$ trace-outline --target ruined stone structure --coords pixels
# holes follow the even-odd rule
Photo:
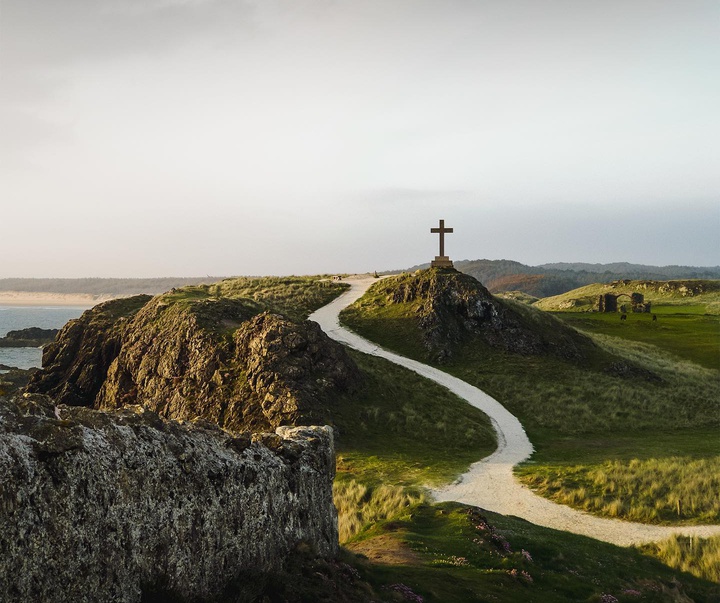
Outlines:
[[[330,427],[279,427],[275,434],[232,435],[206,422],[177,423],[137,406],[110,413],[56,405],[44,395],[29,395],[14,400],[0,399],[0,598],[2,602],[51,601],[58,603],[101,601],[119,602],[217,600],[252,573],[272,571],[281,567],[295,546],[304,541],[321,555],[332,556],[338,551],[337,519],[332,497],[334,454]]]
[[[606,293],[599,296],[598,301],[598,312],[611,313],[618,311],[618,299],[623,296],[630,298],[632,312],[639,313],[647,313],[651,312],[651,302],[645,302],[643,294],[635,292],[630,294],[621,293],[621,294]]]

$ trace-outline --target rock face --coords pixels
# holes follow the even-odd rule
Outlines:
[[[331,429],[321,427],[279,428],[275,434],[233,436],[205,422],[180,425],[139,407],[130,407],[112,414],[81,408],[57,407],[44,396],[28,396],[17,401],[0,400],[0,600],[8,602],[32,601],[75,602],[216,601],[248,572],[271,571],[281,566],[288,553],[300,542],[310,543],[320,555],[331,556],[337,552],[336,514],[332,499],[334,460]]]
[[[43,358],[43,369],[33,380],[26,391],[52,395],[63,403],[108,410],[138,403],[168,418],[187,420],[200,417],[229,430],[273,430],[281,425],[320,424],[331,422],[333,399],[360,383],[360,372],[343,347],[326,336],[316,324],[308,321],[294,322],[275,314],[264,312],[262,304],[245,298],[227,298],[177,299],[176,293],[138,301],[141,306],[113,321],[108,319],[108,303],[93,309],[65,328]]]
[[[119,352],[124,333],[135,313],[152,298],[144,294],[134,297],[109,301],[98,305],[84,313],[80,318],[69,321],[57,336],[56,341],[46,346],[43,352],[43,370],[35,373],[28,386],[28,392],[46,393],[64,405],[87,406],[94,399],[103,383],[109,366]]]
[[[548,353],[567,358],[581,358],[587,349],[594,346],[591,341],[553,318],[516,303],[510,303],[492,296],[484,286],[472,277],[452,269],[431,269],[384,280],[376,286],[385,292],[385,304],[411,304],[414,310],[425,346],[433,359],[440,362],[450,357],[458,344],[472,336],[479,336],[491,346],[526,355],[544,354]]]
[[[9,331],[6,336],[0,339],[0,347],[38,347],[50,342],[55,338],[59,331],[58,329],[44,329],[36,327],[32,327],[24,329]]]

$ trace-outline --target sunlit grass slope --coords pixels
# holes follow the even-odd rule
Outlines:
[[[314,311],[330,302],[348,288],[348,284],[333,281],[327,275],[321,276],[253,277],[231,278],[209,285],[190,286],[172,290],[164,295],[170,303],[180,303],[209,298],[246,298],[259,302],[261,306],[273,312],[279,313],[296,320],[305,319]]]
[[[450,480],[476,458],[472,453],[486,454],[495,446],[482,414],[420,377],[383,360],[351,352],[365,374],[366,388],[342,401],[337,420],[338,472],[335,485],[335,501],[339,511],[341,543],[373,560],[372,564],[361,557],[351,562],[376,593],[373,600],[457,603],[488,602],[566,602],[639,601],[667,603],[689,596],[695,601],[711,601],[720,596],[720,587],[698,577],[679,572],[651,557],[662,557],[657,551],[647,554],[532,525],[524,521],[452,503],[431,505],[424,494],[423,485]],[[682,559],[691,564],[693,551],[687,551]],[[694,548],[698,555],[706,549]]]
[[[620,315],[616,313],[581,313],[559,312],[554,314],[568,324],[589,334],[599,333],[616,337],[631,341],[638,341],[654,345],[679,357],[709,368],[720,369],[720,315],[704,314],[705,306],[672,306],[655,306],[653,313],[658,315],[654,321],[651,315],[643,313],[628,313],[625,320],[620,320]]]
[[[535,305],[540,309],[548,311],[587,311],[597,306],[598,297],[602,294],[611,293],[616,294],[637,292],[643,294],[645,299],[655,305],[665,305],[714,306],[720,303],[720,280],[710,280],[690,279],[688,280],[662,281],[628,280],[616,281],[610,283],[597,283],[578,288],[559,295],[540,299]],[[630,306],[629,299],[623,297],[618,300],[619,305],[625,303]]]
[[[341,536],[341,541],[347,540],[368,522],[392,515],[399,509],[423,498],[421,487],[447,483],[466,470],[471,463],[493,452],[496,447],[495,435],[487,417],[444,388],[408,370],[381,359],[349,350],[363,372],[364,382],[361,390],[340,400],[332,415],[336,431],[337,471],[335,490]]]
[[[603,361],[567,361],[551,356],[524,356],[500,351],[477,339],[460,343],[452,356],[441,368],[487,391],[521,419],[538,451],[530,462],[521,469],[522,477],[532,484],[556,484],[544,493],[577,507],[612,516],[659,522],[699,523],[718,517],[714,502],[718,492],[704,474],[705,464],[688,464],[681,476],[669,470],[678,457],[701,458],[714,465],[714,457],[720,456],[720,438],[712,437],[720,424],[720,373],[689,363],[683,363],[650,345],[597,335],[593,339],[605,355]],[[343,320],[352,328],[372,340],[422,361],[427,361],[413,309],[402,304],[394,304],[376,289],[341,315]],[[655,489],[648,493],[640,484],[633,459],[653,460],[653,467],[666,466],[668,471],[654,473]],[[607,471],[605,461],[616,461],[609,493],[596,494],[598,476]],[[623,504],[618,504],[612,490],[624,492]],[[672,449],[657,445],[672,436]]]

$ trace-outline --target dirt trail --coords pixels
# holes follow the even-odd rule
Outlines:
[[[513,466],[528,458],[532,454],[533,448],[519,420],[498,402],[474,386],[435,368],[388,351],[340,326],[338,316],[341,310],[361,297],[376,278],[359,277],[346,280],[352,285],[350,290],[311,315],[310,319],[316,321],[330,337],[359,351],[381,357],[407,368],[444,386],[489,416],[497,433],[498,448],[493,454],[475,463],[454,483],[431,493],[437,501],[457,501],[507,515],[513,515],[542,526],[587,536],[622,546],[626,546],[662,540],[676,534],[706,537],[720,534],[720,525],[696,526],[658,526],[601,518],[556,503],[537,495],[517,481],[513,474]]]

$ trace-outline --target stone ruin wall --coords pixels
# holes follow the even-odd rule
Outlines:
[[[309,543],[320,555],[331,556],[338,552],[337,518],[332,496],[334,453],[330,427],[279,427],[276,433],[235,437],[209,424],[168,422],[137,406],[111,413],[54,405],[47,397],[37,395],[11,401],[0,398],[0,600],[4,602],[25,601],[81,602],[90,601],[137,602],[158,597],[163,600],[212,600],[251,572],[269,572],[280,568],[288,555],[301,542]]]

